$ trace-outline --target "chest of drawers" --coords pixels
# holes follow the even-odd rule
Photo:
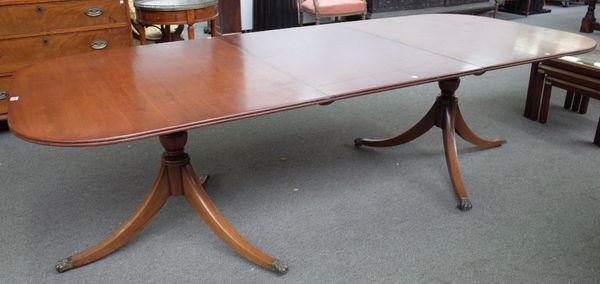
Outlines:
[[[8,97],[10,78],[15,71],[29,65],[49,58],[89,51],[93,52],[97,51],[128,46],[132,45],[131,29],[127,1],[118,0],[0,0],[0,120],[5,120],[7,116]]]

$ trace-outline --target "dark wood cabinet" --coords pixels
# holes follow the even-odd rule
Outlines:
[[[217,20],[217,31],[219,34],[240,33],[241,31],[241,13],[240,0],[219,0],[219,16]]]
[[[128,6],[127,1],[117,0],[5,0],[0,2],[0,58],[0,120],[7,119],[8,96],[3,95],[8,89],[12,74],[19,69],[50,58],[84,52],[89,52],[128,46],[132,45],[132,40]]]

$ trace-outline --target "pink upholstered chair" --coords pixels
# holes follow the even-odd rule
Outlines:
[[[320,24],[321,17],[332,17],[335,21],[337,17],[356,15],[362,15],[362,20],[366,19],[367,9],[367,4],[365,0],[298,0],[299,21],[299,25],[303,26],[303,16],[305,12],[314,16],[316,20],[316,24]]]

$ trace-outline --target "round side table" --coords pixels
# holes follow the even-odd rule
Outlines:
[[[167,33],[163,37],[167,41],[173,41],[169,25],[188,25],[188,38],[191,40],[195,38],[195,32],[193,26],[194,23],[208,21],[210,22],[210,26],[211,36],[216,36],[216,20],[218,16],[218,0],[135,0],[134,5],[138,24],[143,27],[153,25],[159,25],[166,26],[163,32]],[[141,27],[140,32],[140,45],[145,45],[145,29]]]

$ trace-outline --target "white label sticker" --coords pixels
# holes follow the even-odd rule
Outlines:
[[[19,97],[17,96],[13,97],[12,98],[11,96],[10,101],[18,101],[19,99]]]

